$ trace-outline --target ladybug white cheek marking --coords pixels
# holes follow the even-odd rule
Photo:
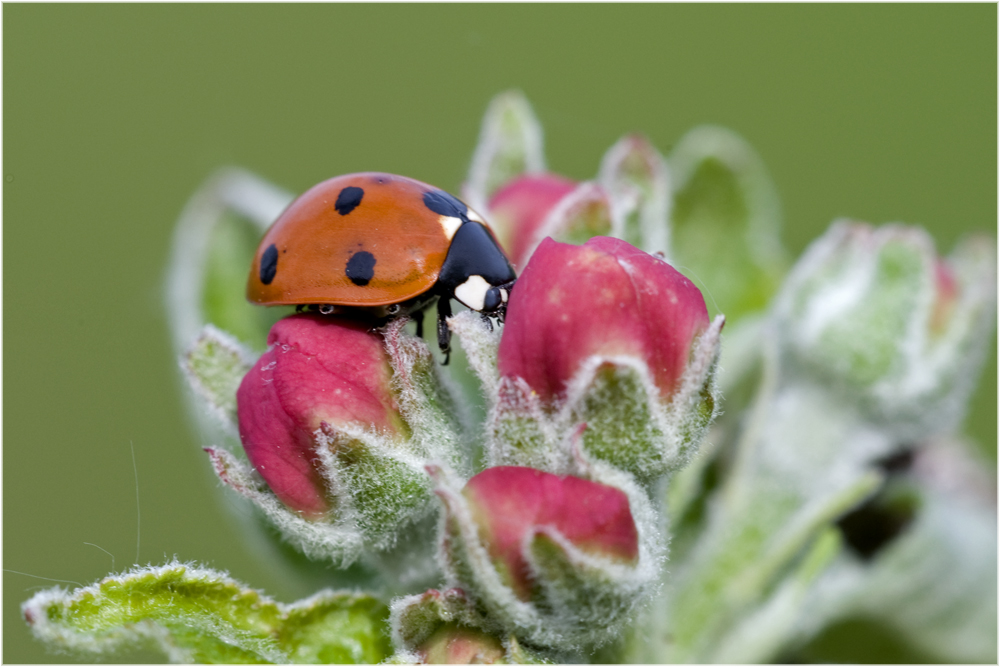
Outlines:
[[[469,219],[480,223],[485,225],[486,223],[476,212],[471,209],[468,209],[466,214]]]
[[[446,238],[450,241],[454,236],[458,229],[462,225],[463,221],[460,218],[443,215],[439,217],[439,222],[444,231]]]
[[[484,307],[486,295],[491,286],[485,279],[477,275],[473,275],[455,289],[454,294],[456,298],[465,305],[474,310],[481,312]]]

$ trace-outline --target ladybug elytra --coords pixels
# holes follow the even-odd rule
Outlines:
[[[293,305],[317,309],[320,313],[363,312],[378,319],[412,315],[417,322],[418,335],[422,335],[422,310],[437,301],[439,346],[447,355],[451,334],[444,320],[451,315],[450,299],[454,298],[469,308],[502,321],[509,292],[517,276],[484,219],[451,194],[413,179],[384,173],[361,173],[334,177],[315,186],[293,201],[266,232],[257,250],[248,280],[247,297],[252,302],[264,305]]]

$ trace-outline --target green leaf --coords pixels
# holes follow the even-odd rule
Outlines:
[[[202,296],[204,316],[208,322],[230,333],[256,350],[263,350],[266,346],[267,334],[274,322],[292,312],[290,308],[267,308],[249,303],[245,297],[248,271],[260,240],[260,231],[242,218],[232,213],[228,213],[219,219],[211,233],[206,261]]]
[[[119,576],[110,576],[94,585],[68,593],[59,587],[38,593],[21,608],[36,637],[55,648],[106,657],[121,646],[140,644],[154,645],[174,662],[233,663],[380,663],[391,651],[386,629],[389,608],[372,596],[359,593],[324,591],[291,605],[282,604],[229,578],[225,573],[176,562],[164,566],[140,568]]]
[[[291,194],[246,171],[227,167],[213,174],[190,199],[175,228],[165,286],[168,317],[175,353],[181,354],[207,323],[211,323],[262,349],[270,321],[279,316],[282,309],[272,310],[251,307],[244,299],[246,277],[258,238],[293,199]]]
[[[893,632],[913,652],[920,652],[929,660],[953,663],[992,663],[997,661],[997,526],[991,474],[977,471],[984,484],[962,469],[961,452],[933,451],[934,446],[918,453],[916,466],[930,481],[912,475],[892,482],[872,504],[875,512],[898,512],[900,500],[908,501],[915,516],[896,534],[865,559],[853,551],[844,551],[832,568],[825,572],[812,590],[803,614],[785,631],[801,641],[819,635],[822,630],[858,619],[871,619]],[[837,652],[827,652],[831,659]]]
[[[739,135],[720,127],[702,126],[692,130],[682,138],[670,157],[671,173],[674,179],[674,199],[671,255],[679,269],[694,280],[705,293],[709,308],[724,313],[732,325],[745,314],[763,310],[779,286],[787,265],[786,255],[780,241],[781,212],[777,192],[762,162],[753,150]]]

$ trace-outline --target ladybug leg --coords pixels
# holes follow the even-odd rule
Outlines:
[[[448,365],[450,357],[450,340],[451,334],[446,322],[446,319],[452,315],[450,300],[447,296],[442,296],[438,301],[437,308],[438,314],[437,331],[439,348],[445,355],[445,359],[442,365]]]
[[[481,313],[481,317],[488,329],[491,333],[493,330],[493,326],[492,321],[490,316],[485,313]]]
[[[415,321],[416,325],[416,336],[419,338],[423,338],[424,312],[423,310],[419,310],[411,314],[411,318]]]

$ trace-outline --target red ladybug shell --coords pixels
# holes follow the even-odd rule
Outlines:
[[[457,227],[461,220],[433,212],[424,202],[424,195],[440,189],[412,179],[386,173],[361,173],[336,177],[316,185],[294,201],[266,232],[254,259],[247,284],[247,297],[252,302],[265,305],[327,304],[354,306],[379,306],[403,302],[430,290],[437,281]],[[469,209],[468,218],[482,222],[482,218]]]

